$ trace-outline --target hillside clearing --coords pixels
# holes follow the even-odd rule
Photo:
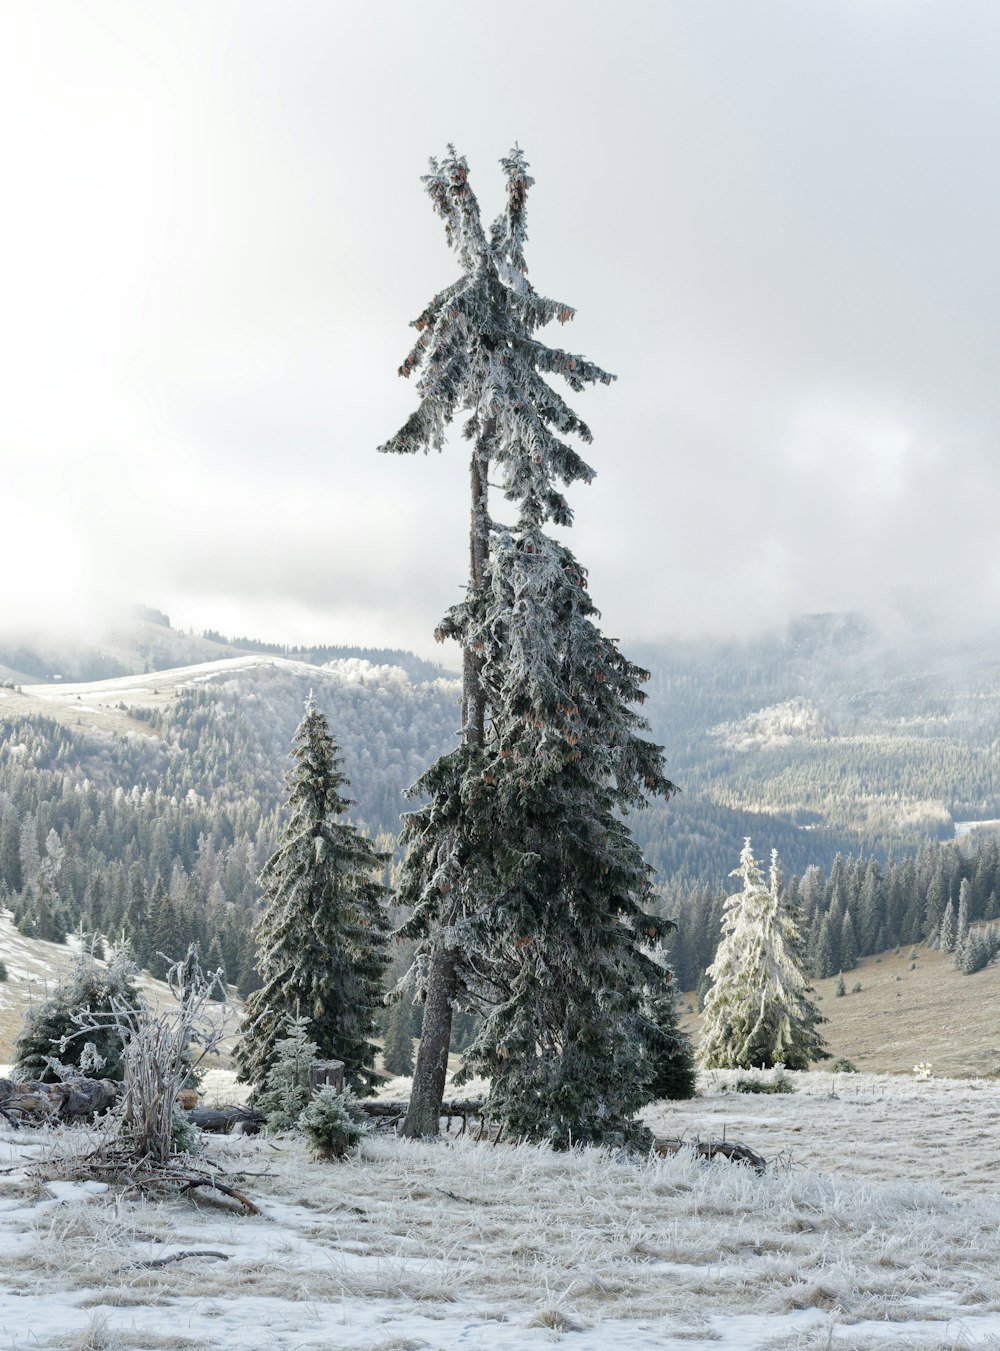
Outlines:
[[[1000,962],[968,977],[955,969],[952,955],[919,945],[912,960],[907,945],[897,954],[892,952],[861,958],[855,968],[843,974],[848,993],[842,997],[835,996],[836,976],[814,982],[819,1008],[827,1021],[821,1028],[833,1060],[847,1057],[862,1071],[910,1074],[915,1063],[930,1062],[935,1076],[986,1077],[1000,1074]],[[681,1022],[697,1044],[701,1017],[691,1012]],[[695,994],[679,995],[681,1009],[695,1005]],[[853,993],[852,987],[860,981],[862,990]]]

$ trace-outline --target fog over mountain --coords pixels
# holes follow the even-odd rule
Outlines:
[[[102,1],[7,7],[0,62],[7,199],[0,238],[9,269],[2,320],[4,557],[17,576],[0,605],[0,633],[85,625],[138,594],[169,612],[178,627],[433,650],[430,634],[464,577],[465,447],[425,460],[388,460],[374,451],[407,417],[415,393],[394,374],[409,345],[408,322],[456,271],[418,179],[429,155],[456,141],[489,218],[501,202],[497,160],[516,138],[532,162],[529,258],[533,283],[579,308],[565,340],[620,376],[580,401],[594,432],[595,485],[575,492],[574,550],[588,567],[607,630],[623,637],[756,633],[803,611],[924,607],[974,622],[997,603],[994,504],[1000,495],[1000,404],[994,370],[998,334],[1000,190],[992,166],[1000,113],[995,67],[1000,10],[983,0],[954,8],[924,3],[621,3],[614,14],[590,0],[565,10],[513,0],[502,18],[442,0],[419,6],[137,5]]]

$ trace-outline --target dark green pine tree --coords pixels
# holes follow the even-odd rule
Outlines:
[[[667,997],[655,947],[671,924],[652,915],[652,873],[623,818],[651,795],[670,797],[675,787],[664,777],[661,749],[641,736],[648,724],[636,710],[648,673],[629,662],[597,626],[584,570],[566,547],[548,537],[534,519],[544,491],[524,501],[518,529],[494,531],[485,592],[455,609],[448,620],[482,653],[482,680],[489,716],[486,740],[476,764],[469,764],[460,797],[477,815],[476,855],[467,863],[476,873],[480,905],[465,905],[457,923],[463,949],[457,963],[459,1003],[477,1010],[485,1021],[465,1056],[466,1066],[491,1080],[487,1112],[514,1136],[549,1140],[559,1148],[578,1143],[639,1143],[645,1136],[634,1115],[651,1097],[655,1067],[684,1041],[665,1024],[656,999]]]
[[[139,863],[133,863],[128,872],[128,900],[123,919],[124,936],[129,944],[137,965],[141,968],[145,968],[149,962],[152,945],[150,910],[145,883]]]
[[[347,1085],[366,1094],[375,1082],[373,1033],[385,967],[386,893],[379,879],[386,859],[351,823],[340,819],[352,803],[340,793],[347,784],[325,717],[310,698],[293,743],[293,764],[287,773],[289,815],[275,851],[260,874],[264,910],[256,926],[257,966],[264,983],[247,998],[241,1038],[235,1053],[241,1079],[260,1087],[272,1063],[275,1039],[283,1035],[287,1018],[298,1015],[309,1018],[308,1031],[321,1057],[343,1060]]]
[[[386,1073],[399,1076],[411,1076],[414,1068],[412,1026],[412,998],[405,992],[390,1005],[383,1048],[383,1062]]]
[[[137,1008],[140,998],[136,982],[138,973],[125,950],[120,950],[108,967],[100,966],[91,957],[80,955],[71,969],[42,1003],[29,1007],[15,1045],[14,1071],[17,1078],[55,1082],[60,1077],[47,1061],[53,1056],[65,1066],[79,1066],[82,1058],[87,1062],[86,1073],[119,1081],[124,1075],[122,1056],[124,1044],[122,1031],[109,1018],[108,1025],[80,1035],[73,1014],[88,1012],[97,1015],[109,1015],[118,1007]],[[104,1063],[99,1067],[86,1053],[89,1043]],[[68,1038],[64,1046],[59,1044],[62,1038]]]
[[[646,989],[646,1010],[656,1030],[656,1037],[647,1037],[647,1055],[652,1071],[649,1088],[652,1099],[686,1099],[694,1096],[696,1089],[696,1070],[693,1047],[690,1039],[680,1026],[675,985],[670,972],[662,960],[660,984]]]
[[[517,497],[538,496],[539,510],[561,525],[573,517],[555,482],[591,481],[592,471],[564,438],[568,434],[591,440],[589,429],[544,378],[557,373],[575,390],[613,378],[591,362],[540,342],[534,332],[553,319],[572,320],[573,308],[537,294],[527,280],[523,249],[526,237],[527,163],[517,148],[502,161],[507,185],[507,206],[490,229],[483,228],[466,161],[451,148],[441,163],[433,159],[424,183],[461,270],[458,279],[440,291],[414,323],[420,337],[400,368],[401,377],[420,369],[418,409],[380,450],[399,455],[442,449],[447,429],[457,416],[465,416],[462,432],[472,445],[468,598],[476,598],[484,585],[491,530],[488,497],[489,473],[499,471],[506,489]],[[443,1096],[456,983],[454,920],[465,907],[477,907],[481,897],[468,893],[469,877],[461,863],[470,842],[465,825],[443,819],[435,847],[436,870],[451,853],[453,882],[436,917],[422,964],[424,999],[423,1030],[404,1132],[408,1135],[435,1135]],[[421,785],[418,792],[440,792],[453,806],[470,765],[475,765],[485,739],[486,713],[480,650],[465,641],[462,656],[462,746]]]
[[[568,321],[574,310],[536,293],[525,276],[526,200],[532,180],[517,148],[503,161],[508,203],[489,231],[483,227],[465,161],[451,150],[424,180],[462,271],[414,323],[420,335],[400,374],[421,368],[419,408],[382,450],[405,454],[442,447],[448,424],[464,413],[463,433],[471,443],[470,574],[465,603],[450,615],[437,635],[457,637],[463,648],[463,743],[429,770],[413,789],[430,801],[407,819],[400,896],[416,908],[412,931],[423,938],[417,970],[427,997],[406,1134],[436,1134],[455,1004],[473,1006],[487,1019],[470,1053],[472,1063],[495,1070],[493,1106],[518,1132],[567,1141],[627,1135],[635,1106],[649,1097],[641,1073],[623,1094],[601,1099],[602,1088],[642,1060],[640,1003],[649,957],[638,953],[635,930],[648,890],[648,876],[614,808],[631,800],[642,769],[630,764],[621,785],[592,779],[589,799],[573,792],[601,759],[596,738],[576,754],[570,715],[554,706],[582,703],[598,676],[561,652],[551,630],[590,624],[581,569],[540,531],[545,522],[569,525],[573,517],[561,487],[594,475],[566,436],[590,442],[590,431],[545,378],[557,374],[575,391],[614,378],[595,364],[539,341],[536,331],[553,319]],[[504,569],[535,552],[547,564],[544,604],[563,605],[563,612],[512,613],[503,609],[517,583]],[[492,474],[518,510],[518,527],[498,553],[487,498]],[[655,747],[640,755],[653,791],[666,785]],[[579,1085],[574,1066],[593,1068],[602,1053],[609,1054],[591,1089]],[[578,962],[601,952],[589,974],[595,991],[578,988]],[[643,937],[652,942],[666,926],[650,919]],[[556,991],[556,971],[573,977],[565,995]],[[586,642],[611,660],[596,628]],[[565,930],[575,925],[579,942],[565,946]],[[577,813],[592,808],[598,819],[585,823]],[[607,737],[626,719],[621,705]],[[637,668],[627,668],[626,685],[638,681]],[[625,992],[622,972],[639,981]],[[586,874],[578,903],[570,893]],[[505,1026],[490,1052],[487,1037]],[[516,669],[521,687],[506,687]],[[581,995],[574,1012],[569,989]]]
[[[170,968],[182,958],[186,947],[179,918],[162,878],[157,876],[150,898],[150,919],[152,930],[152,949],[149,960],[149,972],[158,979],[165,979]]]

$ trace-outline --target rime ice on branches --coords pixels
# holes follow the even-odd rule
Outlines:
[[[424,180],[461,267],[461,276],[434,298],[415,323],[420,337],[400,369],[404,377],[420,369],[418,408],[383,450],[404,453],[442,447],[446,429],[460,413],[473,448],[469,583],[464,600],[444,618],[437,636],[457,638],[463,649],[463,743],[436,763],[412,789],[429,801],[405,819],[400,899],[415,911],[407,931],[421,940],[418,972],[426,990],[426,1011],[407,1129],[412,1134],[436,1133],[453,1005],[475,1008],[484,1018],[482,1030],[466,1054],[467,1065],[491,1076],[490,1114],[521,1135],[562,1143],[638,1139],[634,1113],[649,1097],[658,1058],[686,1050],[667,1020],[652,1016],[650,1001],[669,996],[669,976],[651,952],[669,924],[650,915],[651,875],[621,816],[651,794],[671,795],[659,748],[641,737],[648,726],[635,709],[648,674],[631,664],[598,628],[582,565],[544,527],[572,523],[564,488],[595,474],[567,438],[590,442],[591,431],[545,378],[557,374],[575,391],[614,378],[588,359],[541,343],[535,332],[552,319],[566,322],[574,310],[533,291],[524,260],[528,166],[519,148],[503,160],[508,204],[489,230],[483,228],[465,160],[451,150]],[[513,513],[505,527],[489,513],[488,486],[495,477]]]
[[[350,823],[340,819],[352,803],[340,793],[347,785],[326,719],[310,697],[293,743],[293,764],[287,774],[289,814],[277,847],[260,875],[264,909],[256,927],[258,966],[264,984],[249,996],[236,1055],[241,1077],[259,1087],[264,1084],[286,1016],[303,1015],[321,1057],[344,1061],[346,1082],[357,1091],[370,1092],[375,1079],[375,1010],[381,1006],[381,980],[387,964],[385,890],[378,878],[386,858]]]

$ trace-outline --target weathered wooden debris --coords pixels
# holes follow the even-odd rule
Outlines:
[[[64,1121],[88,1121],[115,1105],[121,1095],[121,1085],[108,1079],[97,1080],[80,1077],[65,1082],[49,1083],[35,1080],[19,1081],[0,1079],[0,1113],[12,1124],[38,1124],[56,1119]]]
[[[61,1120],[90,1120],[114,1106],[120,1099],[122,1087],[119,1083],[106,1079],[99,1080],[80,1078],[71,1081],[49,1085],[49,1096],[55,1106],[56,1113]]]
[[[394,1101],[362,1099],[358,1103],[367,1115],[376,1119],[377,1129],[392,1130],[405,1117],[409,1103],[405,1101]],[[449,1131],[453,1120],[459,1119],[462,1123],[461,1135],[467,1130],[470,1118],[483,1122],[483,1099],[455,1099],[444,1101],[441,1106],[441,1118],[445,1120]]]
[[[184,1112],[187,1120],[205,1132],[225,1134],[258,1134],[266,1119],[263,1114],[242,1106],[225,1106],[217,1109],[198,1108]]]
[[[138,1158],[133,1151],[114,1148],[103,1143],[82,1159],[76,1155],[72,1161],[73,1175],[107,1180],[121,1187],[131,1187],[143,1194],[165,1186],[185,1194],[203,1188],[237,1202],[245,1212],[256,1215],[261,1213],[257,1205],[241,1190],[219,1172],[210,1172],[191,1166],[183,1159],[175,1156],[162,1163],[149,1156]],[[45,1168],[52,1168],[54,1160],[46,1160]]]
[[[328,1085],[333,1087],[337,1093],[343,1093],[345,1063],[338,1060],[318,1060],[311,1063],[309,1069],[309,1091],[310,1099],[314,1097],[320,1088]]]
[[[48,1086],[38,1081],[14,1081],[5,1078],[0,1080],[0,1113],[14,1126],[29,1122],[37,1124],[51,1119],[55,1114],[55,1107],[48,1095]]]
[[[749,1166],[759,1173],[763,1173],[767,1168],[766,1160],[757,1152],[745,1144],[714,1139],[706,1141],[659,1137],[655,1139],[653,1148],[655,1153],[662,1156],[669,1156],[677,1153],[683,1148],[690,1148],[701,1158],[710,1161],[718,1157]]]

